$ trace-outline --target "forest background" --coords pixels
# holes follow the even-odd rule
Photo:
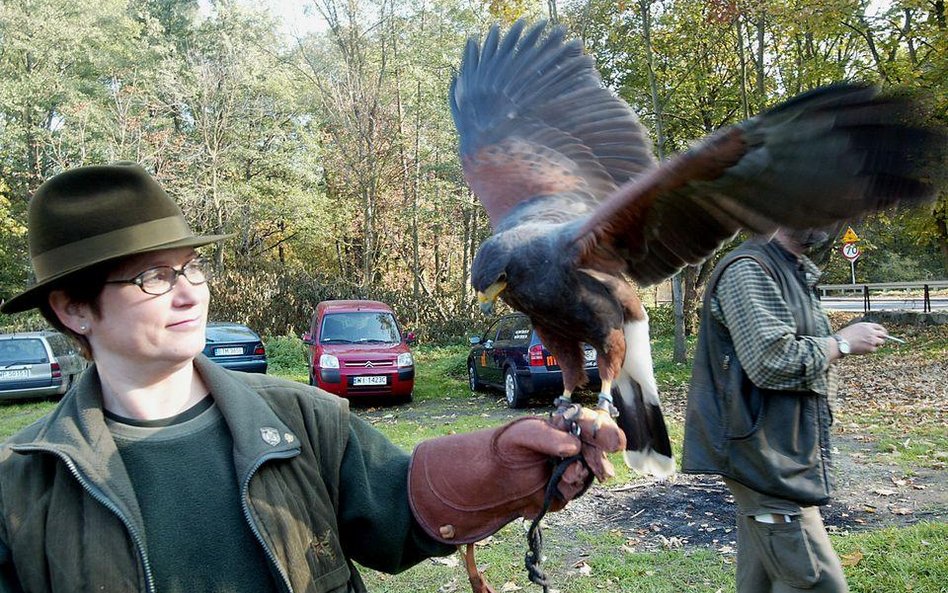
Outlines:
[[[606,85],[631,105],[652,135],[656,156],[668,156],[721,126],[751,116],[778,101],[820,85],[846,79],[914,89],[927,99],[937,120],[948,124],[948,32],[944,0],[569,0],[311,0],[300,4],[326,26],[297,35],[255,3],[228,0],[6,0],[0,3],[0,299],[18,293],[30,280],[25,221],[29,196],[45,178],[69,167],[122,160],[136,161],[151,171],[177,200],[197,233],[235,233],[209,253],[219,270],[213,286],[212,318],[245,322],[266,336],[300,335],[317,301],[330,298],[376,298],[392,303],[404,323],[429,342],[445,341],[482,325],[469,282],[469,265],[478,245],[490,232],[486,214],[463,181],[446,96],[466,38],[483,35],[493,22],[546,18],[565,26],[595,58]],[[864,240],[857,275],[861,282],[948,278],[948,197],[942,195],[933,207],[850,222]],[[678,284],[688,322],[712,262],[684,270]],[[850,266],[836,250],[825,252],[826,282],[849,282]],[[43,325],[36,316],[0,317],[0,327]]]

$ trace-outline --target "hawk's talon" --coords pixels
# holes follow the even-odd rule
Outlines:
[[[581,416],[582,409],[579,404],[572,403],[570,399],[563,396],[555,398],[554,403],[558,409],[550,415],[561,415],[567,425],[569,433],[577,437],[581,435],[581,428],[579,424],[576,420]]]
[[[597,411],[604,413],[608,413],[611,418],[615,418],[619,416],[619,411],[614,405],[611,397],[600,393]]]

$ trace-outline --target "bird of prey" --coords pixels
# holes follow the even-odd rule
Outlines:
[[[657,163],[646,131],[628,105],[603,86],[595,65],[578,40],[567,40],[563,29],[542,22],[528,28],[521,19],[503,36],[495,25],[481,44],[468,39],[460,69],[450,87],[450,107],[459,134],[461,162],[466,180],[488,213],[494,233],[479,248],[470,274],[483,310],[489,314],[497,297],[530,317],[540,338],[561,365],[564,381],[563,404],[586,381],[582,341],[596,347],[602,386],[598,408],[614,413],[627,437],[626,464],[643,473],[667,477],[675,468],[653,373],[646,312],[635,289],[667,279],[687,264],[699,264],[741,229],[765,235],[778,229],[822,227],[900,203],[918,204],[932,197],[937,188],[931,172],[944,167],[944,133],[923,124],[915,102],[905,96],[883,96],[875,86],[841,83],[807,92],[746,121],[718,130],[687,151]]]

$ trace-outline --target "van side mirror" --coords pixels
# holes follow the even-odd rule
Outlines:
[[[304,332],[301,336],[301,338],[304,344],[311,345],[314,343],[313,339],[310,333],[311,332]]]
[[[408,345],[413,345],[417,342],[416,334],[411,331],[406,334],[406,336],[405,340]]]

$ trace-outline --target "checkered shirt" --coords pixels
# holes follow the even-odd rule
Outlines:
[[[755,261],[746,258],[737,260],[727,267],[719,279],[715,293],[711,300],[711,315],[729,329],[739,359],[748,376],[758,387],[775,390],[796,391],[809,390],[827,396],[833,403],[838,387],[838,381],[834,366],[829,363],[829,341],[833,339],[831,327],[814,289],[821,273],[812,261],[802,256],[799,261],[806,279],[810,301],[818,329],[815,336],[797,336],[795,320],[776,283]]]

